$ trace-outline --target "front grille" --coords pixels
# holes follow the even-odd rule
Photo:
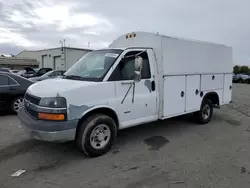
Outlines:
[[[26,93],[24,98],[28,101],[36,105],[39,105],[41,98],[39,97],[34,96],[27,93]]]
[[[35,111],[26,106],[25,105],[25,109],[28,114],[33,118],[38,119],[38,112]]]
[[[38,112],[34,110],[30,107],[31,104],[30,103],[37,105],[39,105],[41,98],[35,96],[29,95],[31,94],[26,93],[24,99],[25,97],[24,104],[24,108],[29,115],[33,118],[38,119]]]

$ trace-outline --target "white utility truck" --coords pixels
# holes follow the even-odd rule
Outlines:
[[[232,48],[220,45],[204,42],[169,37],[153,33],[139,32],[133,32],[122,36],[115,40],[107,49],[97,50],[89,53],[84,56],[66,72],[64,78],[43,81],[30,86],[25,94],[24,107],[18,112],[21,123],[30,136],[36,139],[48,141],[64,141],[75,140],[81,151],[90,156],[98,156],[108,152],[116,138],[118,130],[146,123],[169,118],[193,112],[198,122],[204,124],[209,122],[213,113],[213,108],[230,103],[232,90]]]

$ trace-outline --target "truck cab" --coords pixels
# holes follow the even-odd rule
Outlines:
[[[156,45],[148,43],[149,47],[142,43],[139,36],[139,44],[135,44],[132,38],[141,34],[142,39],[150,37],[141,33],[133,34],[123,36],[119,39],[113,42],[109,48],[93,51],[85,55],[65,73],[64,77],[59,79],[47,80],[34,84],[28,88],[24,100],[24,107],[18,113],[21,123],[29,135],[33,138],[46,141],[61,142],[75,140],[80,150],[89,156],[98,156],[107,153],[115,141],[118,130],[158,120],[194,112],[200,123],[208,123],[212,117],[213,111],[213,107],[217,107],[223,103],[223,90],[212,89],[217,80],[208,84],[209,86],[202,90],[201,80],[204,79],[202,73],[192,74],[180,72],[178,75],[169,75],[164,72],[163,60],[160,59],[162,51],[157,48],[158,38],[156,40]],[[225,77],[226,73],[223,73],[223,77],[211,75],[219,79],[230,79],[230,75]],[[230,92],[227,97],[227,101],[231,99]],[[187,88],[187,84],[191,85]]]

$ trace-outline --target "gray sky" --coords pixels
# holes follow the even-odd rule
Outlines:
[[[66,45],[73,47],[88,47],[88,42],[90,42],[90,48],[95,48],[107,47],[109,43],[117,37],[125,33],[135,31],[141,31],[158,32],[167,35],[201,40],[214,42],[232,46],[234,51],[234,64],[246,64],[250,66],[250,26],[249,22],[250,14],[249,8],[250,4],[249,0],[163,0],[68,0],[0,0],[0,53],[11,54],[16,54],[25,49],[38,49],[56,47],[60,45],[58,40],[66,39]]]

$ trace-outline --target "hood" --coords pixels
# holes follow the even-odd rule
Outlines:
[[[64,94],[62,93],[67,92],[67,90],[70,90],[82,87],[86,87],[92,85],[98,84],[98,82],[94,82],[82,81],[76,80],[62,79],[58,78],[60,79],[49,79],[38,82],[32,85],[28,88],[27,92],[35,96],[42,97],[55,97],[58,95],[64,96],[62,95]]]

